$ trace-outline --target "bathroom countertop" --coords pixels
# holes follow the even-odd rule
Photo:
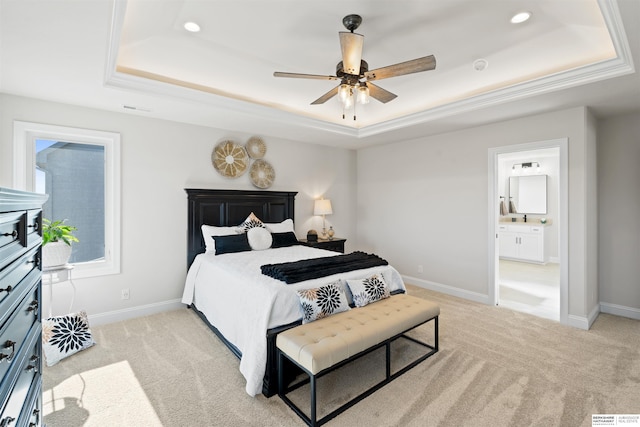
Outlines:
[[[522,218],[516,218],[518,219],[514,222],[509,219],[500,219],[499,224],[502,225],[523,225],[544,226],[548,226],[552,224],[552,221],[548,218],[546,223],[541,223],[539,218],[533,219],[529,219],[525,223]]]

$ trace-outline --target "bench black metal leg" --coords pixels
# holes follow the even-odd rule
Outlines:
[[[439,316],[436,316],[434,320],[435,320],[434,327],[435,335],[434,346],[434,350],[437,352],[439,349],[439,340],[438,342],[439,336]]]
[[[285,384],[283,369],[284,363],[284,358],[287,357],[280,349],[277,349],[278,381],[278,395],[300,418],[304,420],[307,425],[315,427],[318,426],[316,410],[316,380],[315,376],[308,372],[307,373],[309,378],[308,381],[301,381],[293,386],[289,386]],[[310,382],[311,392],[311,406],[310,417],[307,417],[305,413],[287,397],[287,393],[307,383],[305,382]],[[307,371],[302,368],[305,372]]]
[[[316,382],[316,376],[311,374],[310,379],[310,387],[311,399],[310,418],[312,427],[317,427],[317,415],[316,411],[317,405]]]
[[[386,379],[389,379],[391,375],[391,343],[387,341],[386,348]]]
[[[277,352],[277,356],[278,376],[278,394],[281,396],[285,394],[284,386],[283,371],[283,356],[280,350],[278,348]]]

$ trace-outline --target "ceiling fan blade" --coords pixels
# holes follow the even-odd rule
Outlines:
[[[311,105],[316,105],[325,103],[328,100],[338,94],[339,86],[337,86],[331,90],[323,95],[319,98],[311,103]]]
[[[373,80],[377,80],[414,73],[432,70],[436,68],[436,58],[432,55],[424,57],[396,64],[365,72],[364,75],[369,81]]]
[[[307,79],[333,80],[342,80],[335,76],[330,76],[310,74],[293,73],[281,72],[274,72],[274,77],[300,78]]]
[[[379,101],[383,103],[386,103],[396,98],[396,95],[370,82],[365,83],[369,89],[370,96]]]
[[[356,33],[348,32],[339,32],[342,55],[343,63],[343,69],[345,73],[356,75],[360,75],[360,66],[361,64],[364,36]]]

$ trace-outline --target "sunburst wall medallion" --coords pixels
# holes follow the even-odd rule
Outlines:
[[[266,153],[266,145],[262,139],[258,137],[251,137],[246,144],[245,147],[248,154],[252,159],[262,159]]]
[[[244,174],[248,168],[249,162],[249,157],[244,147],[231,141],[223,141],[216,146],[212,154],[212,163],[215,169],[222,175],[227,177],[236,178]]]
[[[255,160],[250,169],[250,177],[253,184],[257,187],[263,189],[269,188],[273,183],[275,179],[275,171],[271,165],[271,164],[263,160]]]

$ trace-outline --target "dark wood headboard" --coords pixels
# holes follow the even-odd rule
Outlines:
[[[253,190],[223,190],[201,189],[185,189],[188,195],[188,229],[187,268],[190,267],[196,255],[205,251],[205,245],[200,226],[204,224],[216,226],[233,226],[241,224],[246,218],[252,212],[264,222],[276,223],[289,219],[294,220],[295,197],[298,192],[284,192]]]

